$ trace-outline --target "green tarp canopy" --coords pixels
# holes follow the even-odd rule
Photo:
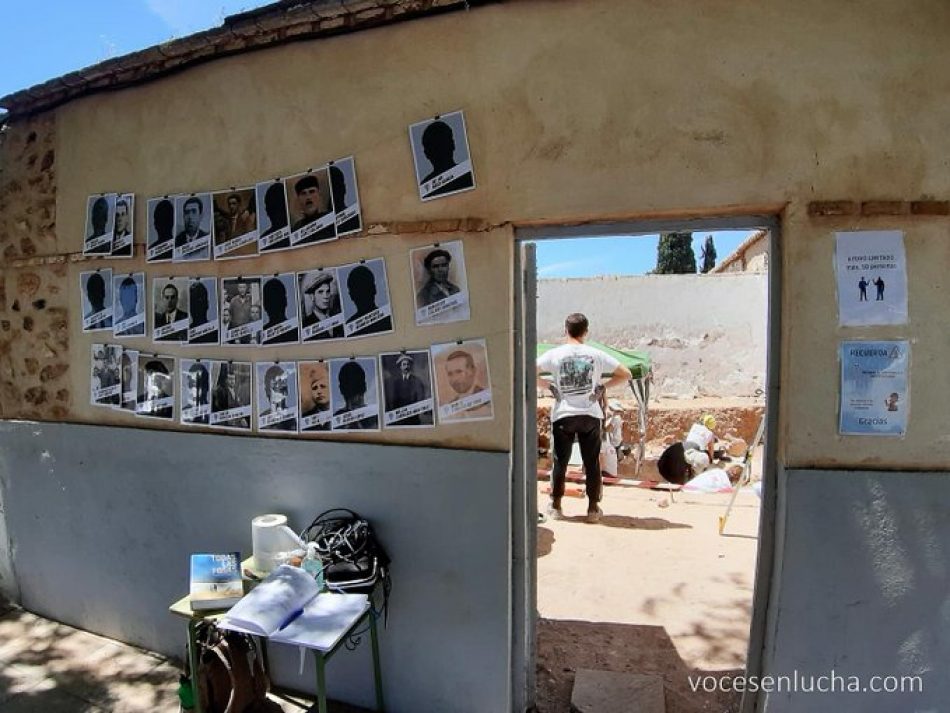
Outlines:
[[[617,349],[595,341],[589,340],[584,343],[608,354],[630,369],[633,379],[641,379],[647,376],[651,370],[651,360],[647,353]],[[537,353],[538,357],[558,345],[537,343]]]

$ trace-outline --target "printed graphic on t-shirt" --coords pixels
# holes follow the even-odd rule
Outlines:
[[[566,356],[561,362],[558,377],[558,387],[563,395],[573,395],[591,392],[593,388],[594,374],[594,357],[585,355]]]

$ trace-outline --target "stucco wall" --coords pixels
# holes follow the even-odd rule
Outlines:
[[[873,0],[860,4],[770,0],[753,4],[611,0],[522,0],[218,60],[132,89],[86,97],[55,110],[57,192],[55,240],[36,241],[37,254],[60,259],[78,251],[85,195],[103,190],[128,189],[143,198],[168,192],[226,187],[305,168],[308,164],[355,153],[366,220],[378,237],[313,250],[343,259],[404,253],[431,221],[442,236],[472,219],[480,228],[460,230],[475,259],[473,321],[465,325],[466,335],[490,335],[499,418],[479,430],[439,431],[440,445],[503,449],[510,439],[511,226],[763,212],[781,214],[783,292],[779,418],[779,459],[787,465],[942,470],[950,460],[950,433],[946,425],[949,242],[947,217],[815,218],[807,213],[809,200],[947,197],[950,136],[947,131],[950,6],[940,0]],[[837,340],[857,336],[912,339],[912,409],[907,436],[898,440],[837,437]],[[836,328],[832,232],[845,228],[906,229],[911,321],[906,327],[864,330]],[[465,109],[479,188],[461,196],[421,204],[414,189],[406,126],[421,118],[460,107]],[[819,526],[836,557],[848,551],[837,544],[845,524],[793,511],[780,491],[778,505],[787,548],[804,546]],[[871,635],[882,619],[873,607],[847,609],[849,638],[827,642],[830,657],[897,646]],[[173,449],[154,451],[149,467],[167,473],[155,489],[161,522],[174,522],[180,502]],[[419,520],[426,499],[446,492],[416,485],[387,493],[387,515],[394,522]],[[70,333],[71,404],[83,399],[88,344]],[[88,490],[68,503],[85,524],[100,526],[108,509],[98,493]],[[367,350],[408,346],[450,335],[416,330],[362,342]],[[776,597],[816,580],[813,566],[800,557],[784,570]],[[940,610],[946,590],[927,585],[910,605],[904,599],[887,612]],[[10,473],[10,482],[39,504],[47,481],[37,470]],[[507,515],[509,500],[498,492],[496,500],[455,503],[494,522]],[[274,472],[296,463],[273,440],[231,439],[260,446]],[[106,431],[96,454],[104,463],[123,457],[122,431]],[[934,473],[905,481],[940,502],[947,487]],[[827,570],[828,587],[874,566],[856,560],[850,569]],[[132,598],[147,588],[116,573],[99,579],[103,590],[121,581]],[[25,517],[7,529],[12,540],[26,541],[39,526]],[[842,614],[836,603],[814,599],[811,615],[825,621]],[[332,479],[325,498],[335,504],[357,496],[348,486]],[[88,482],[88,471],[69,459],[61,474],[66,481]],[[177,562],[199,542],[193,536],[160,554]],[[242,263],[241,271],[271,271],[284,257]],[[495,593],[509,581],[495,570],[478,585]],[[74,296],[76,265],[53,286]],[[448,687],[471,672],[459,664],[437,683]],[[482,543],[468,536],[455,553],[460,563]],[[57,570],[33,559],[30,576],[52,578]],[[493,697],[505,691],[494,670],[483,679]],[[501,656],[506,636],[497,630],[485,647]],[[508,614],[499,609],[463,613],[491,621]],[[460,496],[476,490],[470,477],[453,482]],[[10,437],[19,449],[34,436],[20,429]],[[148,432],[157,442],[198,436]],[[913,502],[898,501],[901,517],[913,517]],[[123,535],[125,525],[107,521],[107,534]],[[289,452],[329,445],[293,442]],[[867,591],[878,604],[886,603],[881,592]],[[437,522],[423,535],[439,538]],[[223,446],[225,437],[200,436]],[[365,447],[349,443],[354,458]]]
[[[765,385],[767,330],[767,279],[765,275],[663,275],[558,279],[545,279],[538,282],[537,319],[539,341],[556,343],[563,339],[565,316],[573,312],[583,312],[591,322],[591,338],[621,348],[628,348],[646,352],[653,361],[655,393],[669,398],[692,398],[698,396],[752,396]]]

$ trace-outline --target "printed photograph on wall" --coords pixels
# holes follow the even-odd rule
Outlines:
[[[211,362],[206,360],[182,358],[180,362],[180,383],[181,405],[179,422],[184,425],[209,425],[211,410]]]
[[[329,163],[328,170],[330,179],[333,204],[335,212],[336,232],[338,237],[359,233],[362,229],[362,222],[357,179],[354,157],[350,156]]]
[[[297,363],[300,409],[299,432],[316,432],[329,431],[331,426],[330,422],[332,414],[330,399],[330,391],[329,364],[323,360],[316,361],[302,361]]]
[[[343,328],[344,318],[342,310],[339,285],[336,268],[331,267],[298,273],[299,297],[301,320],[301,343],[324,341],[343,338]]]
[[[258,250],[257,207],[254,188],[250,187],[219,191],[212,194],[213,219],[212,223],[214,260],[221,260],[257,256]]]
[[[146,329],[146,294],[145,290],[146,280],[144,271],[134,273],[115,273],[112,278],[113,310],[113,335],[118,338],[144,336]]]
[[[175,358],[171,356],[162,356],[140,352],[138,356],[138,390],[136,410],[137,415],[170,420],[174,418],[175,392],[176,371],[175,366]]]
[[[252,366],[250,362],[241,362],[215,360],[211,362],[211,383],[213,384],[211,398],[211,410],[209,424],[217,428],[248,431],[251,429],[253,391],[252,386]]]
[[[280,178],[272,181],[260,182],[256,184],[256,199],[258,222],[258,249],[261,254],[283,250],[291,248],[290,235],[291,229],[289,223],[286,196],[284,185]]]
[[[90,404],[98,406],[116,407],[121,405],[122,390],[121,375],[121,361],[122,349],[121,345],[105,344],[93,344],[91,350]]]
[[[835,258],[840,326],[902,325],[907,323],[908,317],[906,260],[904,246],[904,236],[902,231],[850,231],[836,233]]]
[[[151,264],[172,261],[175,244],[176,227],[175,196],[164,196],[147,200],[146,252],[146,261]]]
[[[195,193],[176,196],[175,201],[177,233],[175,237],[173,257],[173,262],[207,261],[211,259],[211,222],[212,218],[211,197],[210,193]]]
[[[330,378],[332,418],[330,427],[334,431],[354,430],[373,431],[380,431],[377,367],[376,357],[335,358],[330,360]]]
[[[389,352],[378,355],[383,382],[383,428],[429,428],[435,425],[433,392],[430,365],[430,356],[428,350]]]
[[[188,298],[189,294],[187,277],[157,277],[152,280],[153,319],[152,329],[153,341],[164,343],[186,343],[189,325]]]
[[[261,277],[262,285],[263,324],[261,330],[261,344],[265,346],[280,344],[297,343],[299,339],[298,301],[296,287],[296,274],[292,272]]]
[[[290,244],[294,247],[307,245],[336,239],[335,215],[331,196],[329,175],[325,166],[284,179],[291,229]]]
[[[122,393],[120,409],[135,413],[137,400],[137,384],[138,362],[139,351],[124,348],[121,355],[120,362],[121,394]]]
[[[133,256],[134,226],[134,194],[118,194],[116,198],[113,230],[110,257],[117,258],[129,258]]]
[[[486,343],[483,338],[432,345],[431,350],[437,392],[438,418],[440,423],[466,422],[493,419],[493,409]]]
[[[283,362],[255,362],[256,373],[258,416],[257,420],[259,432],[277,431],[282,432],[297,432],[298,404],[296,367],[295,362],[289,361]]]
[[[113,297],[112,280],[113,272],[111,268],[105,268],[92,271],[80,272],[81,301],[83,318],[83,326],[82,331],[86,333],[99,331],[112,330],[113,324]]]
[[[452,241],[416,248],[410,251],[410,263],[415,299],[415,319],[418,326],[470,320],[470,312],[467,279],[462,241]]]
[[[216,277],[191,278],[189,282],[189,324],[187,338],[188,344],[219,344],[219,331],[217,281]]]
[[[221,343],[225,345],[240,345],[259,344],[262,322],[261,293],[261,278],[257,276],[239,276],[228,278],[222,278],[221,299]]]
[[[111,254],[114,226],[116,198],[115,193],[89,195],[87,199],[87,210],[84,237],[83,256],[94,256],[98,255],[107,256]]]
[[[425,201],[475,189],[475,181],[463,112],[456,111],[412,124],[409,128],[411,146],[420,198]]]
[[[344,326],[344,333],[347,338],[386,333],[393,331],[392,313],[384,258],[378,258],[341,266],[337,270],[341,287],[342,306],[345,321]]]

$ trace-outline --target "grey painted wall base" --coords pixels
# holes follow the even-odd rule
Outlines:
[[[766,675],[830,676],[832,670],[847,683],[849,676],[858,676],[867,685],[871,676],[922,675],[922,693],[770,693],[764,710],[770,713],[935,713],[946,710],[950,695],[950,678],[946,674],[950,651],[950,473],[823,471],[792,470],[787,473],[785,544],[779,557],[782,573],[776,602],[776,628],[768,648]]]
[[[187,592],[189,555],[196,551],[251,551],[250,519],[264,512],[285,513],[300,530],[318,513],[332,507],[351,507],[370,519],[391,556],[393,585],[388,628],[381,630],[381,655],[387,710],[395,713],[504,711],[509,709],[510,601],[509,455],[496,453],[240,437],[93,426],[7,422],[0,424],[0,491],[21,605],[44,616],[168,654],[183,655],[185,623],[167,612],[168,605]],[[357,651],[338,654],[328,669],[330,695],[366,707],[373,702],[367,638]],[[278,681],[313,690],[312,658],[299,678],[297,651],[272,645]]]

